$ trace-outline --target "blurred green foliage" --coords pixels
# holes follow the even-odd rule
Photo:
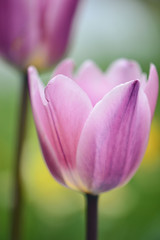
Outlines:
[[[40,150],[34,125],[30,106],[29,109],[27,134],[23,151],[22,171],[23,193],[23,204],[24,206],[22,220],[22,239],[27,240],[62,239],[69,240],[73,239],[80,240],[84,239],[85,233],[85,199],[83,195],[63,187],[56,183],[49,173],[43,161]],[[114,240],[156,240],[160,239],[160,229],[159,227],[160,217],[160,121],[159,102],[153,122],[151,132],[151,136],[148,149],[142,164],[139,170],[132,180],[124,187],[101,195],[99,203],[99,240],[103,240],[107,239]],[[153,21],[144,36],[151,36],[150,41],[142,48],[143,52],[139,52],[145,39],[139,39],[138,26],[133,29],[126,29],[134,26],[129,24],[131,19],[125,19],[128,23],[125,28],[126,33],[131,30],[135,33],[131,36],[127,36],[129,41],[130,38],[134,38],[136,43],[132,44],[124,45],[122,39],[116,49],[110,49],[110,42],[101,42],[102,36],[98,38],[96,32],[92,28],[90,33],[88,27],[88,35],[85,31],[87,24],[87,18],[91,19],[95,17],[89,13],[91,12],[95,13],[98,1],[94,0],[92,4],[90,0],[85,13],[85,20],[82,24],[75,40],[70,57],[73,57],[79,65],[85,58],[93,58],[102,69],[106,69],[109,63],[116,58],[123,57],[133,58],[141,63],[142,69],[148,73],[149,63],[154,61],[160,76],[160,32],[157,32],[160,21],[160,9],[158,1],[137,1],[137,9],[143,9],[142,20],[149,18],[148,23],[150,23],[150,17],[153,16]],[[1,60],[0,63],[0,239],[5,240],[9,239],[10,223],[10,217],[12,206],[13,197],[12,188],[12,183],[14,164],[13,159],[16,143],[16,135],[18,111],[21,87],[21,74],[13,68]],[[51,70],[41,75],[45,83],[48,81],[52,72]],[[121,1],[123,12],[135,10],[135,5],[133,9],[125,7],[125,1]],[[102,28],[107,39],[107,33],[111,39],[113,34]],[[105,17],[103,20],[97,20],[98,24],[105,25]],[[96,35],[91,44],[89,38]],[[120,39],[118,31],[116,40]],[[110,27],[116,29],[114,23]],[[96,16],[100,19],[100,12]],[[117,43],[114,38],[113,45]],[[147,27],[144,22],[143,28]],[[80,40],[79,35],[83,35]],[[104,4],[105,1],[99,1]],[[109,54],[105,54],[108,50]]]

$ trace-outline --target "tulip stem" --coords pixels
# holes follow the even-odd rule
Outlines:
[[[23,147],[25,135],[27,113],[28,99],[28,86],[27,75],[27,71],[23,71],[23,81],[21,82],[22,86],[21,100],[20,103],[20,110],[18,120],[18,126],[17,133],[16,138],[17,136],[16,143],[17,143],[15,157],[14,166],[13,185],[14,183],[13,190],[13,210],[12,214],[11,231],[11,240],[19,240],[20,238],[20,228],[21,222],[22,202],[22,193],[21,176],[20,172],[21,162],[22,149]]]
[[[98,216],[98,196],[96,195],[86,194],[86,240],[97,240],[97,232]]]

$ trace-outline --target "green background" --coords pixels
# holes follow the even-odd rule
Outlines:
[[[74,59],[76,63],[76,69],[86,59],[93,59],[99,67],[105,70],[111,62],[118,58],[125,58],[134,59],[140,63],[142,70],[148,74],[149,70],[149,66],[152,61],[155,64],[160,76],[160,6],[157,0],[143,1],[121,1],[90,0],[83,2],[78,13],[77,21],[74,27],[69,51],[66,55]],[[84,239],[85,235],[85,197],[80,193],[67,189],[55,182],[45,165],[41,153],[33,121],[31,110],[29,105],[28,112],[28,116],[27,133],[23,150],[21,169],[21,175],[23,187],[23,205],[22,226],[21,231],[23,240],[41,240],[54,239],[69,240],[73,239],[80,240]],[[158,103],[152,125],[150,139],[146,154],[140,167],[133,179],[125,186],[107,193],[101,194],[99,201],[99,239],[103,240],[107,239],[112,240],[126,240],[130,239],[137,240],[156,240],[160,239],[160,164],[160,120],[159,101]],[[21,73],[2,59],[0,61],[0,239],[9,240],[11,211],[13,206],[13,180],[14,158],[16,142],[16,133],[18,126],[18,110],[20,105],[21,83]],[[53,69],[47,71],[40,74],[45,83],[50,79]]]

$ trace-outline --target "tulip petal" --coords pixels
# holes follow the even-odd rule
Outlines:
[[[53,148],[52,149],[53,141],[52,133],[51,118],[50,113],[48,107],[48,103],[45,98],[44,93],[44,88],[40,80],[36,70],[34,67],[30,67],[28,70],[29,81],[30,93],[32,108],[36,125],[37,130],[43,154],[47,164],[51,172],[56,179],[63,184],[65,184],[63,178],[56,155]]]
[[[121,184],[130,179],[138,167],[147,144],[151,119],[150,114],[149,105],[146,96],[141,88],[139,88],[140,84],[139,81],[131,81],[115,88],[100,101],[94,108],[87,120],[81,135],[77,151],[77,166],[79,174],[84,185],[88,188],[88,192],[94,193],[96,194],[105,191],[107,191]]]
[[[106,73],[108,84],[110,87],[110,89],[116,86],[117,85],[133,80],[139,79],[140,81],[141,77],[142,73],[141,74],[141,69],[137,62],[130,60],[124,59],[120,59],[112,63],[112,64],[109,68]]]
[[[66,76],[72,79],[73,77],[74,64],[73,60],[69,59],[65,59],[67,60],[62,61],[56,68],[53,74],[53,77],[59,74],[65,75]]]
[[[37,11],[35,11],[35,1],[24,1],[12,0],[14,1],[6,0],[1,0],[0,3],[0,51],[3,56],[8,60],[15,64],[20,66],[24,65],[28,57],[34,49],[37,43],[38,37],[38,30],[36,27],[36,23],[35,19],[37,15]],[[33,9],[34,14],[31,13]]]
[[[156,69],[154,65],[152,64],[151,63],[149,77],[148,81],[144,90],[147,96],[149,102],[151,113],[152,118],[155,110],[158,94],[159,87],[159,83],[158,74]]]
[[[86,61],[82,66],[80,70],[75,78],[75,80],[78,84],[88,95],[91,100],[93,105],[94,105],[100,100],[101,100],[104,95],[108,92],[108,88],[106,78],[97,66],[91,61]]]
[[[92,105],[86,93],[72,80],[62,75],[58,75],[49,82],[45,90],[45,95],[51,112],[53,125],[52,126],[52,130],[54,133],[55,144],[53,147],[56,152],[62,168],[66,174],[72,176],[73,179],[71,181],[74,179],[73,174],[75,167],[76,151],[79,140],[80,135],[85,122],[89,114],[92,109]]]
[[[45,14],[45,19],[43,25],[44,23],[45,29],[43,26],[42,31],[43,29],[45,30],[44,34],[45,38],[46,43],[47,42],[46,46],[48,46],[49,58],[51,62],[55,62],[56,61],[62,57],[65,51],[68,44],[70,32],[76,10],[79,3],[79,0],[53,0],[48,0],[47,3],[47,14]]]

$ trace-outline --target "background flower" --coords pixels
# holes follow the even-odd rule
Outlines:
[[[22,68],[26,67],[29,64],[34,64],[38,67],[47,67],[58,61],[64,54],[66,50],[68,44],[72,23],[74,16],[79,0],[8,0],[1,0],[0,3],[0,51],[1,55],[5,57],[9,61],[14,64]]]

